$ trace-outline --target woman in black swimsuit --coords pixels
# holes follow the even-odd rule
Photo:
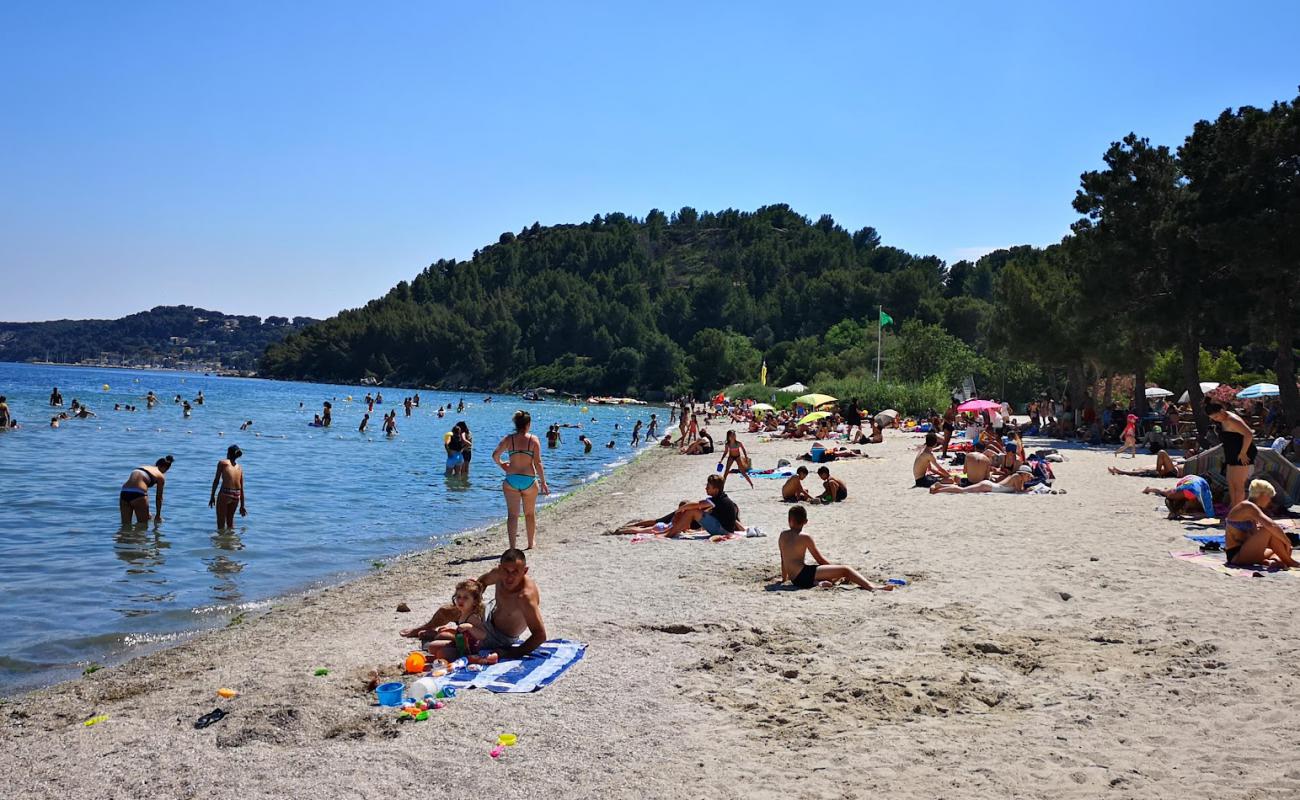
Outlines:
[[[1229,507],[1234,508],[1246,498],[1246,484],[1251,475],[1257,451],[1252,430],[1241,417],[1218,403],[1211,402],[1206,404],[1206,412],[1212,420],[1220,425],[1221,431],[1220,438],[1224,454],[1230,497]]]
[[[133,470],[120,490],[119,503],[122,526],[131,524],[133,515],[139,523],[147,523],[150,519],[148,501],[148,489],[156,486],[156,500],[155,521],[162,522],[163,491],[166,473],[174,461],[173,456],[169,455],[158,460],[154,466],[140,466]]]

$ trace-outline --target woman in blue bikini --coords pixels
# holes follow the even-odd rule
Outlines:
[[[505,474],[503,489],[507,506],[507,526],[510,548],[516,548],[518,517],[522,506],[526,526],[528,549],[534,548],[536,532],[535,506],[538,493],[549,494],[541,458],[541,445],[537,437],[529,433],[532,415],[520,409],[513,416],[515,432],[503,438],[493,453],[493,462],[498,464]]]
[[[150,520],[148,500],[148,489],[156,486],[156,510],[154,518],[156,522],[162,522],[163,493],[166,473],[174,462],[173,456],[169,455],[157,460],[154,466],[141,466],[134,469],[120,490],[119,503],[122,526],[131,524],[133,516],[140,523],[146,523]]]

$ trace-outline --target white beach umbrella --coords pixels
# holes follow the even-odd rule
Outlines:
[[[1215,382],[1201,382],[1200,387],[1203,395],[1219,387],[1221,383]],[[1188,403],[1190,395],[1188,391],[1185,391],[1180,397],[1177,402],[1180,403]]]
[[[1148,398],[1160,398],[1174,396],[1173,392],[1160,387],[1150,387],[1145,390],[1145,396]]]

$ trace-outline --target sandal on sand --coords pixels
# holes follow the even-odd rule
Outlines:
[[[219,721],[226,716],[226,712],[219,708],[215,708],[214,710],[201,716],[194,724],[194,729],[203,729],[214,723]]]

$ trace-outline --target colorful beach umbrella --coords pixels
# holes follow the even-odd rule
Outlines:
[[[996,409],[1000,409],[1000,404],[992,401],[979,399],[973,399],[959,405],[957,409],[960,412],[979,412]]]
[[[1257,383],[1245,388],[1235,396],[1240,399],[1252,399],[1264,397],[1274,397],[1279,396],[1280,392],[1278,385],[1269,383]]]
[[[806,415],[796,423],[802,425],[817,421],[831,416],[829,412],[816,411]]]
[[[828,395],[816,393],[810,393],[799,397],[795,399],[794,403],[802,405],[806,405],[815,408],[832,403],[837,402],[837,398]]]

